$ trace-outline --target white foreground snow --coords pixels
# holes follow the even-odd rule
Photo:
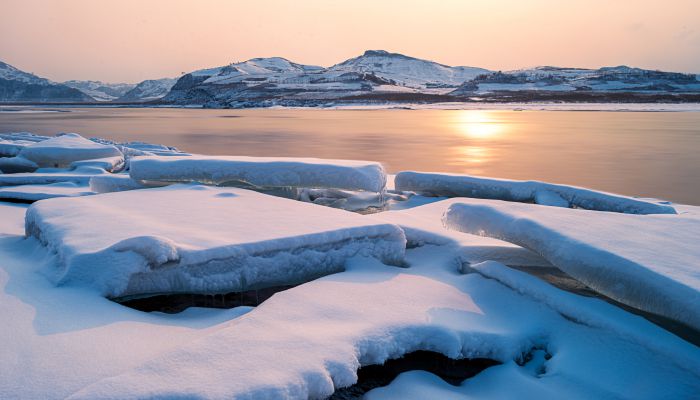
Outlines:
[[[175,185],[170,187],[104,194],[79,198],[46,200],[35,204],[27,210],[26,234],[40,240],[58,255],[59,266],[56,272],[57,283],[87,285],[107,296],[119,296],[177,292],[196,293],[223,293],[297,283],[342,270],[346,259],[355,255],[373,256],[387,263],[402,264],[405,246],[404,233],[395,225],[371,222],[353,213],[265,195],[242,189],[221,189],[197,185]]]
[[[669,205],[659,204],[624,196],[571,186],[553,184],[535,181],[519,181],[442,173],[427,173],[407,171],[397,173],[395,180],[396,190],[421,192],[437,196],[482,198],[521,202],[533,202],[544,205],[563,207],[573,207],[594,210],[638,214],[676,214],[675,209]]]
[[[568,294],[495,262],[472,266],[477,273],[461,275],[453,262],[460,250],[450,245],[427,245],[407,251],[408,269],[384,266],[373,260],[358,257],[347,263],[347,270],[279,293],[241,318],[246,309],[220,310],[189,310],[177,315],[138,312],[110,302],[91,289],[78,286],[55,286],[45,278],[58,268],[59,259],[33,239],[22,239],[23,207],[0,205],[0,244],[0,342],[0,359],[4,368],[0,386],[0,398],[110,398],[323,398],[336,388],[353,383],[357,366],[376,363],[419,349],[437,351],[452,357],[489,357],[505,363],[491,368],[464,382],[470,393],[501,394],[505,397],[554,394],[560,398],[690,398],[700,390],[700,350],[647,321],[601,301]],[[129,209],[130,201],[106,202],[104,210],[115,210],[107,226],[97,219],[82,227],[103,227],[105,231],[135,223],[158,225],[161,218],[140,218]],[[34,205],[102,198],[126,194],[167,192],[173,187],[71,199],[46,200]],[[420,218],[437,215],[439,203],[433,203],[434,210],[396,212],[418,227]],[[547,361],[537,357],[521,367],[514,362],[531,350],[536,355],[545,351],[553,356]],[[460,389],[422,380],[411,381],[425,390]],[[391,398],[402,397],[399,381],[380,391]],[[224,224],[229,214],[219,212],[216,195],[206,203]],[[342,211],[297,203],[321,214]],[[425,238],[437,238],[439,231],[432,225],[425,227]],[[191,227],[175,222],[168,226],[178,232],[191,232]],[[66,238],[66,244],[92,240],[88,235]],[[218,188],[191,191],[210,193],[227,192]],[[155,197],[152,204],[163,204],[163,198]],[[286,230],[283,220],[274,225]]]
[[[320,399],[356,381],[356,370],[360,365],[375,364],[417,350],[435,351],[454,358],[492,358],[524,375],[523,379],[542,392],[556,393],[562,398],[689,398],[700,388],[699,350],[640,318],[628,314],[598,300],[581,299],[581,307],[594,309],[599,325],[619,317],[636,328],[645,341],[630,340],[614,331],[572,321],[549,306],[478,274],[461,275],[451,270],[449,259],[439,247],[430,246],[410,251],[409,261],[414,267],[407,269],[389,268],[367,259],[354,259],[346,271],[279,293],[257,308],[219,331],[155,358],[120,375],[97,382],[72,395],[72,399],[144,398],[181,398]],[[512,398],[522,395],[521,385],[488,381],[478,386],[485,391],[504,390]],[[553,357],[520,367],[513,362],[534,349],[535,354],[547,352]],[[656,341],[665,342],[664,352],[653,347]],[[669,357],[686,363],[669,362]]]
[[[464,199],[461,203],[452,204],[443,219],[446,226],[460,231],[488,236],[511,242],[534,251],[570,275],[603,294],[633,307],[686,323],[696,329],[700,329],[700,228],[700,218],[698,214],[685,213],[678,215],[633,215],[557,208],[506,202]]]
[[[263,187],[283,187],[328,188],[381,192],[386,186],[386,174],[381,164],[376,162],[344,160],[331,160],[307,158],[236,157],[220,156],[166,156],[164,157],[140,157],[132,159],[130,163],[130,174],[133,179],[140,180],[187,182],[194,181],[219,184],[231,184],[240,183]]]
[[[3,400],[18,399],[64,399],[72,393],[100,379],[121,373],[165,352],[175,349],[195,339],[216,331],[247,311],[250,307],[240,307],[228,310],[204,309],[189,309],[177,315],[140,312],[121,306],[83,288],[67,287],[56,287],[44,277],[44,270],[54,268],[54,258],[36,241],[22,238],[26,205],[0,204],[0,332],[0,361],[2,368],[0,375],[0,396]]]

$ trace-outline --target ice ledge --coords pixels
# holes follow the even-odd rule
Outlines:
[[[55,281],[60,284],[89,286],[108,297],[117,297],[155,293],[220,293],[248,290],[284,284],[294,284],[342,270],[346,259],[359,255],[374,257],[387,264],[402,265],[406,241],[403,231],[396,225],[371,221],[353,213],[265,195],[242,189],[222,189],[196,185],[174,185],[165,188],[137,190],[70,199],[50,199],[35,204],[27,210],[25,223],[26,235],[37,239],[57,254],[59,266],[55,272]]]
[[[480,198],[529,203],[535,203],[544,205],[633,214],[676,214],[676,210],[668,205],[654,203],[630,197],[571,186],[554,184],[536,181],[521,181],[441,173],[428,173],[408,171],[403,171],[396,174],[395,185],[397,190],[421,192],[436,196]]]
[[[192,181],[225,185],[229,183],[243,183],[260,187],[283,187],[330,188],[379,192],[384,191],[386,184],[386,174],[381,164],[376,162],[345,160],[332,160],[309,158],[287,158],[228,156],[198,156],[138,157],[130,161],[130,176],[136,180],[155,181],[188,182]]]

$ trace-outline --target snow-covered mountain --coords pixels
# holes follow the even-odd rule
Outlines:
[[[626,66],[606,67],[595,69],[565,68],[546,66],[536,68],[486,74],[482,74],[466,82],[450,94],[459,96],[490,93],[534,91],[543,92],[570,92],[574,91],[608,93],[694,93],[700,92],[700,81],[696,75],[635,68]]]
[[[200,104],[213,107],[237,107],[275,105],[314,105],[345,98],[385,95],[392,96],[412,96],[450,91],[466,80],[490,71],[481,68],[463,67],[453,67],[380,50],[370,50],[359,56],[328,68],[300,64],[278,57],[253,59],[220,67],[195,71],[181,77],[163,101],[178,104]]]
[[[397,85],[402,86],[422,89],[431,87],[436,88],[452,86],[456,87],[466,81],[474,78],[478,75],[491,72],[483,68],[459,66],[453,67],[431,61],[419,59],[396,53],[392,53],[382,50],[368,50],[362,55],[345,61],[330,67],[328,71],[335,71],[365,73],[370,73],[380,78],[391,81]]]
[[[181,77],[163,100],[178,104],[202,104],[213,107],[242,106],[281,101],[294,102],[314,99],[335,98],[370,89],[370,78],[362,74],[338,72],[330,72],[322,67],[295,63],[280,57],[270,58],[256,58],[220,67],[195,71]]]
[[[94,101],[93,98],[77,89],[42,78],[30,73],[25,72],[3,62],[0,62],[0,102],[85,102]]]
[[[89,81],[71,80],[62,83],[65,85],[77,89],[88,95],[98,101],[109,101],[117,99],[136,86],[135,84],[119,83],[107,83],[99,81]]]
[[[133,87],[124,93],[116,100],[120,102],[145,102],[159,99],[165,96],[176,82],[178,80],[174,78],[161,78],[163,79],[147,80],[143,81]]]

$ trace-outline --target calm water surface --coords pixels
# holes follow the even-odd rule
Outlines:
[[[404,170],[439,171],[518,179],[532,179],[577,185],[630,195],[653,197],[700,205],[700,112],[611,112],[436,110],[264,110],[137,109],[80,108],[69,112],[31,113],[0,112],[0,131],[28,131],[40,134],[54,134],[58,132],[77,132],[85,136],[97,136],[120,141],[144,141],[172,145],[189,152],[220,155],[289,156],[374,160],[383,162],[390,173]]]

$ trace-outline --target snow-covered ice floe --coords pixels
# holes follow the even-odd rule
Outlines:
[[[696,329],[700,329],[700,223],[699,214],[685,213],[677,215],[634,215],[545,207],[534,205],[485,200],[463,199],[458,203],[451,205],[443,217],[447,227],[464,232],[488,236],[511,242],[534,251],[562,270],[597,291],[627,305],[682,322]]]
[[[446,251],[452,251],[455,255],[456,270],[462,269],[462,265],[468,266],[472,264],[490,260],[497,261],[510,266],[526,266],[551,267],[550,263],[534,252],[511,243],[491,238],[461,232],[445,228],[441,222],[441,218],[451,205],[461,201],[463,199],[447,199],[409,209],[383,212],[367,215],[366,218],[398,225],[404,230],[409,248],[430,245],[445,246]]]
[[[675,209],[671,206],[620,195],[571,186],[534,181],[520,181],[442,173],[428,173],[408,171],[402,171],[397,174],[395,180],[396,190],[418,192],[436,196],[481,198],[520,202],[535,203],[543,205],[636,214],[676,214]]]
[[[39,170],[33,173],[0,174],[0,186],[35,185],[43,185],[54,184],[64,182],[71,182],[78,185],[88,185],[92,177],[102,174],[107,174],[107,171],[93,167],[82,167],[74,170],[62,169],[53,169],[49,168]]]
[[[74,133],[68,133],[34,143],[23,148],[17,156],[33,162],[41,168],[66,168],[70,167],[71,163],[84,160],[103,159],[116,157],[121,158],[123,163],[123,155],[116,147],[109,145],[105,145],[86,139],[79,135]],[[112,165],[117,164],[115,161],[110,161]]]
[[[13,200],[34,201],[58,197],[73,197],[89,195],[93,194],[90,188],[85,185],[80,185],[73,182],[61,182],[57,183],[42,185],[20,185],[16,186],[0,187],[0,200]]]
[[[386,174],[381,164],[376,162],[345,160],[330,160],[310,158],[286,158],[230,156],[196,156],[137,157],[130,161],[130,174],[133,179],[140,180],[186,182],[194,181],[221,185],[234,184],[246,184],[258,187],[283,187],[328,188],[382,192],[386,185]]]
[[[347,258],[357,255],[373,256],[386,263],[401,265],[405,250],[405,238],[402,230],[395,225],[369,221],[353,213],[265,195],[242,189],[222,189],[196,185],[175,185],[163,188],[138,190],[67,199],[52,199],[39,202],[28,208],[26,219],[26,235],[36,238],[57,253],[59,265],[56,279],[58,283],[87,285],[110,297],[180,292],[191,293],[224,293],[298,283],[341,270]]]

